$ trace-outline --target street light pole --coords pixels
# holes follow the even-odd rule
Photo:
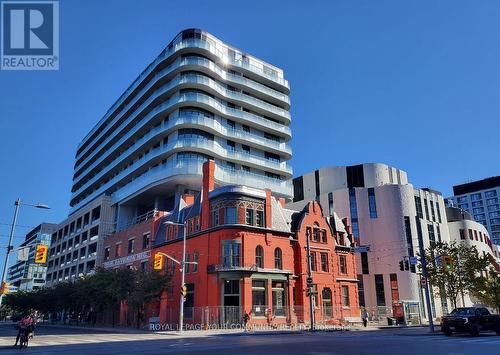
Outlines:
[[[421,224],[420,220],[418,216],[416,216],[417,231],[419,246],[419,250],[421,258],[422,276],[425,280],[425,285],[422,285],[425,293],[426,302],[428,318],[429,322],[429,329],[432,334],[434,332],[434,328],[431,303],[430,294],[429,284],[428,280],[427,263],[423,241]]]
[[[183,226],[183,252],[181,266],[181,288],[183,288],[185,283],[185,275],[186,253],[186,224],[184,221]],[[181,332],[183,331],[184,313],[184,296],[185,295],[181,294],[180,301],[179,325],[179,331]]]
[[[182,259],[180,262],[174,258],[164,253],[161,253],[181,266],[181,290],[183,289],[185,282],[185,264],[197,264],[197,262],[190,262],[186,262],[186,237],[187,233],[186,229],[186,222],[182,223],[176,223],[171,221],[167,221],[163,223],[167,225],[183,226],[183,246]],[[183,331],[184,315],[184,296],[181,292],[180,300],[179,319],[179,331],[181,332]]]
[[[4,266],[2,274],[1,284],[3,285],[6,279],[8,262],[10,253],[12,249],[12,242],[18,215],[20,205],[25,205],[37,208],[44,209],[51,209],[47,205],[41,204],[35,204],[37,205],[22,203],[19,197],[15,202],[15,211],[12,224],[11,226],[8,244],[5,258],[4,262]],[[0,296],[0,308],[3,300],[3,292]]]
[[[311,331],[315,331],[315,309],[313,292],[313,288],[311,283],[307,281],[307,287],[309,295],[310,315],[310,323]],[[306,231],[306,240],[307,262],[307,272],[308,278],[307,276],[308,281],[312,280],[312,265],[310,245],[310,231],[309,227]]]
[[[1,284],[5,282],[9,257],[12,246],[12,242],[13,236],[14,233],[18,215],[19,207],[21,203],[20,199],[18,198],[15,202],[15,211],[12,224],[11,226],[9,238],[4,264],[2,275]],[[0,296],[0,307],[1,307],[3,299],[3,292]]]

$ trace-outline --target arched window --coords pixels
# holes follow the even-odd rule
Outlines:
[[[282,269],[282,252],[280,248],[276,248],[274,253],[275,257],[275,268],[278,269]]]
[[[333,316],[332,301],[332,293],[330,288],[324,288],[322,291],[322,296],[323,314],[325,318],[330,318]]]
[[[255,253],[255,262],[257,267],[261,268],[265,267],[263,266],[264,262],[264,252],[262,246],[258,245],[256,248]]]

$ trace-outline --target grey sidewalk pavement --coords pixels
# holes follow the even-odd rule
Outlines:
[[[84,326],[79,326],[56,324],[47,324],[45,323],[40,326],[46,327],[65,328],[77,330],[79,329],[90,332],[99,332],[139,334],[156,334],[162,336],[171,336],[177,338],[235,335],[256,335],[291,334],[301,332],[310,332],[304,327],[277,329],[268,329],[267,327],[262,329],[254,329],[246,331],[242,328],[230,329],[225,329],[221,328],[204,330],[185,330],[181,332],[173,330],[158,331],[154,331],[147,329],[142,329],[119,327],[106,327],[100,326],[96,327]],[[388,330],[401,331],[412,330],[412,333],[430,334],[428,328],[425,324],[420,326],[369,326],[365,328],[361,326],[341,327],[318,327],[317,332],[331,332],[354,331],[358,332]],[[439,327],[436,327],[436,333],[440,332]]]

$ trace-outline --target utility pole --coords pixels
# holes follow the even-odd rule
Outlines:
[[[19,197],[15,202],[15,211],[12,224],[11,226],[7,249],[5,258],[4,262],[4,266],[2,274],[1,284],[3,284],[6,280],[8,262],[10,253],[13,249],[12,245],[12,241],[18,216],[19,208],[22,205],[30,206],[35,208],[46,209],[51,209],[47,205],[41,204],[37,204],[33,205],[33,204],[22,203]],[[0,294],[0,307],[3,299],[3,294]]]
[[[15,201],[15,211],[9,237],[7,249],[4,264],[2,275],[1,284],[2,284],[2,286],[6,279],[7,269],[10,252],[12,248],[12,243],[13,235],[14,233],[18,215],[19,207],[21,204],[21,202],[19,198]],[[3,298],[3,292],[0,296],[0,306],[1,306]]]
[[[312,262],[310,246],[310,230],[309,227],[306,231],[306,240],[307,262],[307,287],[309,296],[310,314],[311,331],[315,331],[315,310],[313,290],[312,277],[312,270],[311,266]]]
[[[181,268],[181,288],[184,289],[185,285],[185,275],[186,253],[186,224],[184,221],[183,226],[183,250]],[[182,294],[180,298],[180,304],[179,325],[179,331],[181,332],[183,331],[184,315],[184,306],[185,296]]]
[[[425,251],[423,243],[422,231],[420,219],[417,215],[416,217],[417,233],[418,237],[419,247],[419,252],[421,257],[422,277],[426,280],[425,285],[421,285],[424,289],[426,301],[427,310],[429,325],[429,329],[432,334],[434,332],[434,328],[432,312],[429,286],[427,268],[427,263],[425,255]]]

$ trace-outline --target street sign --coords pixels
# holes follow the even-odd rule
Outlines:
[[[30,247],[23,247],[18,250],[18,261],[26,261],[29,259],[29,255]]]
[[[308,277],[306,281],[307,281],[307,285],[310,286],[311,286],[313,285],[313,281],[312,277]]]
[[[417,265],[418,263],[418,258],[416,257],[410,257],[409,260],[410,264],[413,265]]]
[[[370,246],[368,245],[366,246],[362,246],[354,247],[353,250],[355,253],[360,253],[369,252],[370,250]]]

